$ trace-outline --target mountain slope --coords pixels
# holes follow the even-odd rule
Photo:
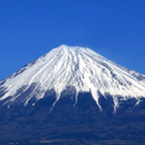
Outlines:
[[[98,101],[101,93],[104,97],[110,94],[113,98],[114,106],[114,112],[119,106],[119,100],[126,100],[131,98],[135,98],[137,100],[136,105],[140,103],[140,98],[145,97],[145,76],[143,75],[127,69],[112,62],[88,48],[76,47],[70,47],[65,45],[61,45],[40,58],[24,67],[17,72],[13,74],[8,78],[0,82],[0,101],[4,101],[8,108],[17,100],[25,106],[29,103],[30,100],[35,99],[32,104],[34,106],[37,101],[43,98],[48,90],[54,90],[56,93],[56,98],[52,106],[51,110],[60,98],[62,92],[70,87],[75,89],[75,99],[74,106],[77,104],[79,92],[90,92],[98,107],[102,110],[102,108]],[[22,94],[28,91],[31,86],[31,92],[23,98],[19,99]]]

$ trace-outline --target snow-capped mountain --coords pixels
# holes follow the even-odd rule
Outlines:
[[[141,74],[118,65],[98,54],[89,48],[78,47],[70,47],[65,45],[61,45],[38,59],[20,69],[20,70],[4,80],[0,81],[0,144],[9,144],[40,145],[45,143],[55,145],[70,145],[74,144],[78,145],[99,144],[103,145],[116,144],[141,145],[145,144],[145,128],[145,76]]]
[[[132,98],[136,98],[136,105],[140,103],[140,98],[145,97],[145,76],[141,74],[118,65],[111,61],[98,54],[92,50],[88,48],[79,47],[77,46],[73,47],[62,45],[52,50],[48,53],[22,68],[17,72],[13,74],[8,78],[0,82],[0,101],[4,101],[3,105],[7,105],[8,108],[24,93],[32,86],[31,92],[20,100],[19,102],[26,106],[32,98],[36,100],[32,104],[34,107],[36,102],[44,97],[46,92],[50,90],[54,89],[56,93],[56,97],[54,103],[53,101],[52,109],[59,100],[63,91],[67,89],[67,87],[71,87],[75,88],[75,100],[74,107],[78,101],[78,93],[83,92],[90,92],[97,105],[101,111],[102,107],[99,102],[100,94],[104,96],[110,95],[113,97],[114,107],[115,111],[119,106],[119,100],[126,100]]]

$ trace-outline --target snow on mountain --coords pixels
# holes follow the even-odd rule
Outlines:
[[[80,92],[90,92],[100,109],[101,111],[101,107],[98,100],[99,98],[99,93],[106,97],[106,94],[110,94],[113,98],[114,104],[114,110],[119,106],[118,100],[120,96],[124,100],[131,98],[135,98],[139,101],[141,97],[145,97],[145,76],[141,74],[134,72],[136,71],[129,70],[116,64],[100,55],[88,48],[78,47],[79,46],[72,47],[64,45],[61,45],[40,58],[24,67],[17,72],[13,74],[8,78],[0,82],[0,88],[6,88],[4,95],[1,96],[0,100],[4,100],[10,96],[13,96],[7,102],[13,102],[34,83],[36,84],[31,94],[25,98],[24,105],[26,105],[32,97],[36,97],[36,100],[43,98],[46,91],[53,89],[56,91],[57,95],[56,101],[55,103],[59,100],[61,92],[66,89],[66,87],[70,86],[74,86],[76,90],[76,104],[77,102],[77,94]],[[23,91],[17,92],[23,87]]]

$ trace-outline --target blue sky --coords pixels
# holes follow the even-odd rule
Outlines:
[[[92,49],[111,60],[121,65],[141,73],[145,74],[145,0],[0,0],[0,80],[5,78],[23,66],[48,52],[53,48],[62,44],[83,46],[92,48]]]

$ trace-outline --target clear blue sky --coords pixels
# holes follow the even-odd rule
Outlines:
[[[53,48],[62,44],[83,46],[92,48],[97,52],[111,60],[121,65],[141,73],[145,74],[145,0],[0,0],[0,81],[16,71],[24,65],[32,61],[48,52]]]

